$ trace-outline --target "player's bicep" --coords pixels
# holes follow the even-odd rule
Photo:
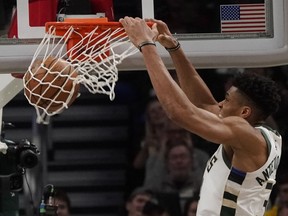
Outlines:
[[[188,118],[183,119],[183,125],[186,129],[199,136],[213,143],[218,144],[229,143],[233,138],[233,132],[230,127],[225,120],[226,119],[221,118],[217,115],[206,110],[197,108],[196,112],[194,112],[187,115],[185,116]]]
[[[203,104],[202,106],[202,110],[203,109],[212,113],[218,116],[218,115],[220,111],[219,105],[217,104]]]

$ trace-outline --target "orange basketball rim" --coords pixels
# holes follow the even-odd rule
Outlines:
[[[47,22],[45,25],[45,29],[46,33],[49,33],[53,32],[56,36],[67,37],[67,53],[71,60],[77,60],[82,61],[89,60],[91,57],[90,52],[99,53],[92,58],[98,62],[110,55],[110,50],[106,47],[110,47],[107,43],[108,37],[110,41],[112,36],[114,38],[119,38],[127,36],[122,26],[119,22],[111,22],[106,18],[67,18],[62,22]],[[68,36],[66,35],[67,31],[72,28],[75,30]],[[106,48],[103,52],[99,54],[103,48]],[[112,31],[119,29],[116,33]],[[93,34],[90,33],[93,31]]]

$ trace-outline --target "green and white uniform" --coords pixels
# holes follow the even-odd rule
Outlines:
[[[230,162],[226,156],[224,150],[223,145],[221,145],[207,163],[207,166],[205,171],[201,188],[200,199],[197,211],[197,216],[263,216],[267,205],[272,188],[275,183],[276,172],[280,161],[281,153],[282,139],[280,135],[276,132],[263,126],[257,127],[262,133],[268,146],[269,154],[268,159],[262,167],[253,172],[243,172],[232,167]]]

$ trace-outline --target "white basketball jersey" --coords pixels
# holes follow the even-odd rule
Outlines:
[[[276,171],[278,167],[280,160],[282,145],[282,138],[278,133],[262,126],[256,127],[256,128],[260,129],[267,143],[269,151],[269,156],[267,161],[262,167],[255,171],[246,173],[231,167],[230,163],[224,153],[223,145],[221,145],[207,163],[207,166],[205,171],[201,188],[200,199],[197,210],[197,216],[263,216],[267,205],[272,188],[275,183]]]

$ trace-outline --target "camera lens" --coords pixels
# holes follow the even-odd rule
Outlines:
[[[36,154],[31,150],[25,150],[20,153],[20,163],[21,167],[28,168],[32,168],[36,166],[38,162],[38,158]]]

